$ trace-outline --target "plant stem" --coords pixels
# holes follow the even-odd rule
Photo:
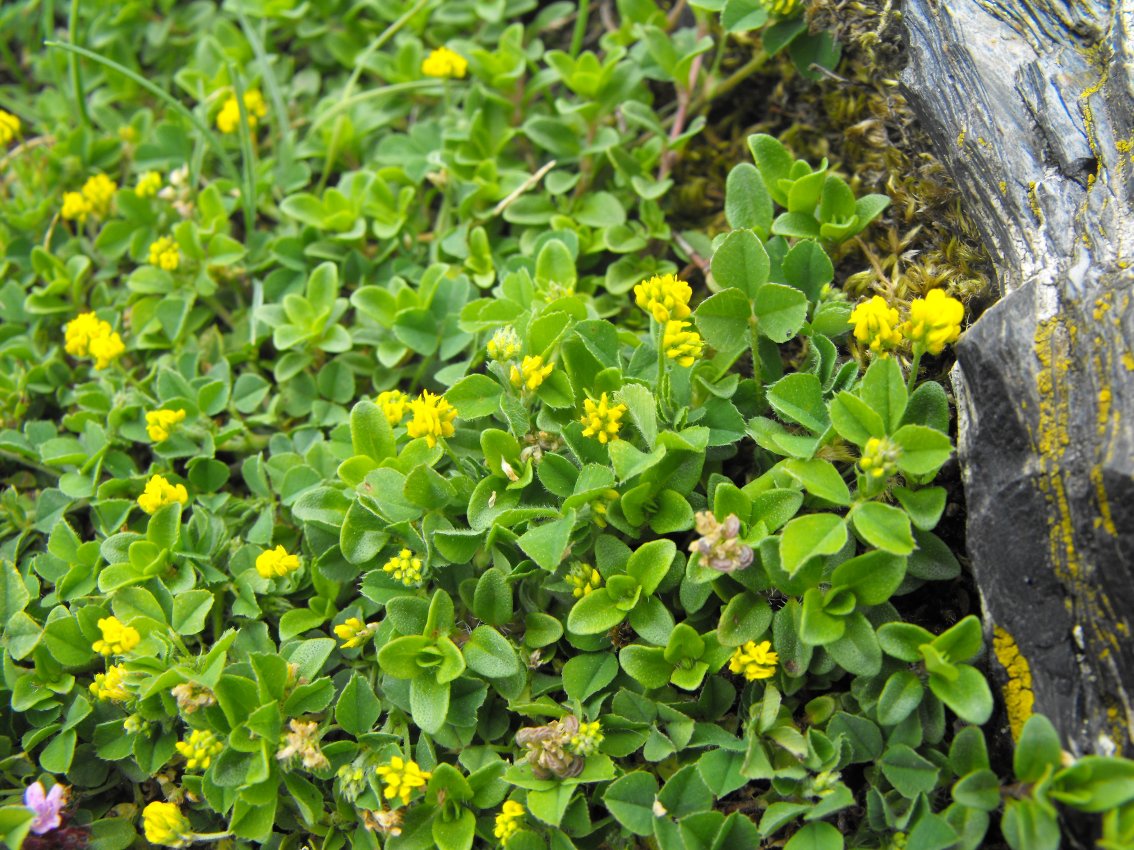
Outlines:
[[[770,57],[762,48],[744,65],[723,81],[715,86],[706,94],[694,100],[688,111],[695,114],[715,100],[729,93],[752,75],[760,70]]]
[[[907,388],[908,392],[912,393],[916,385],[917,378],[920,365],[920,361],[923,355],[924,351],[920,346],[915,346],[913,360],[911,366],[907,384]]]
[[[570,47],[570,54],[572,58],[577,57],[582,47],[588,22],[589,12],[589,0],[579,0],[577,14]]]
[[[89,126],[91,122],[87,110],[84,91],[77,56],[71,55],[69,59],[69,68],[78,114],[82,124]],[[77,42],[77,35],[79,0],[72,0],[69,17],[69,37],[72,43]]]

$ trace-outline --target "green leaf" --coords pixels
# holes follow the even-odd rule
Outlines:
[[[472,609],[477,619],[494,626],[500,626],[511,620],[513,615],[513,596],[503,571],[496,568],[490,568],[478,579],[474,595]]]
[[[781,141],[770,135],[761,133],[750,135],[747,140],[757,167],[774,200],[782,207],[787,207],[787,195],[780,187],[780,181],[788,179],[794,160]]]
[[[1032,799],[1009,799],[1005,804],[1005,808],[1001,823],[1002,833],[1012,850],[1059,850],[1061,843],[1061,830],[1053,807]]]
[[[797,517],[786,524],[782,532],[779,549],[782,568],[792,576],[812,557],[834,554],[840,550],[846,542],[847,536],[846,524],[842,517],[832,514],[821,513]]]
[[[1001,791],[999,779],[995,773],[985,767],[968,774],[954,784],[952,791],[953,799],[959,804],[989,812],[994,811],[1001,805]]]
[[[207,617],[214,603],[214,595],[208,590],[199,589],[182,592],[176,595],[173,600],[172,628],[178,635],[187,636],[199,634],[204,628]]]
[[[802,615],[800,625],[800,638],[810,645],[820,646],[832,643],[842,638],[845,632],[846,624],[843,617],[833,615],[824,609],[824,593],[817,588],[810,588],[804,593]]]
[[[1050,793],[1052,797],[1080,811],[1092,813],[1102,813],[1116,810],[1134,800],[1134,760],[1119,757],[1085,756],[1080,758],[1072,765],[1056,774]],[[1023,734],[1021,738],[1019,746],[1023,744]]]
[[[815,434],[821,434],[827,429],[829,422],[826,407],[823,401],[822,385],[815,375],[808,373],[792,373],[779,380],[769,388],[767,397],[770,404],[785,420],[803,425]]]
[[[905,381],[895,358],[874,359],[863,377],[859,390],[859,397],[881,418],[887,434],[897,430],[904,414],[908,397]]]
[[[862,613],[854,612],[845,618],[846,630],[840,639],[826,646],[826,650],[840,667],[857,676],[875,676],[882,668],[882,653],[873,626]]]
[[[569,699],[583,702],[610,684],[618,674],[618,663],[616,657],[609,653],[584,653],[571,657],[564,665],[562,671],[563,688]]]
[[[947,435],[933,429],[919,425],[904,425],[892,435],[892,440],[901,447],[902,451],[897,460],[898,467],[904,472],[914,475],[929,475],[935,473],[948,458],[952,452],[952,445]]]
[[[743,33],[761,27],[767,22],[769,15],[766,5],[758,0],[727,0],[721,15],[721,24],[728,33]]]
[[[664,807],[670,818],[680,819],[697,812],[707,811],[712,807],[713,797],[712,793],[702,779],[694,763],[680,769],[669,778],[658,795],[658,800]]]
[[[880,551],[873,551],[842,562],[831,575],[831,587],[840,587],[852,590],[858,603],[866,606],[879,605],[887,601],[900,585],[905,576],[905,558]]]
[[[886,623],[878,628],[879,642],[884,652],[900,660],[910,663],[921,662],[922,656],[919,647],[923,645],[931,644],[934,638],[932,634],[923,628],[910,623]]]
[[[942,487],[929,487],[918,490],[913,490],[903,487],[894,487],[892,491],[899,502],[909,515],[915,527],[923,531],[932,530],[937,524],[945,509],[947,497],[947,491]]]
[[[902,796],[912,799],[919,794],[928,794],[936,787],[939,775],[939,771],[934,765],[905,744],[899,744],[888,748],[878,763],[886,778]]]
[[[517,544],[535,563],[548,572],[554,572],[564,557],[575,522],[575,512],[569,510],[563,518],[539,526],[531,527],[517,540]]]
[[[600,634],[621,623],[627,614],[615,606],[615,601],[611,598],[608,590],[604,587],[596,590],[578,600],[568,614],[567,627],[570,632],[580,635]]]
[[[459,418],[469,420],[489,416],[498,410],[503,390],[499,383],[486,375],[474,374],[465,377],[455,383],[445,394],[446,400],[457,410]]]
[[[773,207],[771,197],[758,170],[751,163],[740,163],[731,170],[726,181],[725,210],[727,219],[732,229],[756,229],[762,237],[767,235],[771,226],[773,215]]]
[[[855,529],[866,542],[887,552],[898,555],[907,555],[914,550],[915,544],[908,515],[901,509],[878,502],[865,502],[857,505],[850,516]]]
[[[767,253],[759,238],[751,230],[733,230],[718,247],[711,260],[711,271],[714,279],[721,289],[736,288],[749,299],[754,298],[768,280],[770,261]]]
[[[1,622],[6,624],[11,622],[16,615],[24,610],[30,600],[30,594],[20,574],[16,569],[12,561],[4,560],[0,565],[0,614],[2,618]]]
[[[968,615],[933,640],[932,644],[935,649],[953,663],[966,661],[977,655],[983,647],[983,633],[980,619],[974,615]]]
[[[901,670],[892,674],[887,680],[878,700],[877,711],[879,722],[887,726],[893,726],[903,721],[921,703],[924,693],[924,689],[920,680],[914,673],[908,670]]]
[[[750,302],[743,292],[735,288],[727,288],[711,296],[700,304],[692,315],[700,332],[708,344],[718,351],[733,352],[747,347],[749,340],[749,332],[752,310]]]
[[[1061,768],[1062,750],[1059,734],[1049,719],[1043,715],[1033,714],[1026,721],[1016,744],[1013,760],[1015,774],[1018,781],[1030,783],[1039,782],[1049,770],[1053,772]]]
[[[396,453],[394,437],[389,423],[380,408],[369,401],[360,401],[351,409],[350,425],[351,437],[354,454],[366,456],[379,463]]]
[[[526,615],[523,641],[525,646],[532,649],[550,645],[558,640],[563,634],[563,625],[557,617],[540,612],[531,612]]]
[[[411,712],[414,723],[423,731],[432,735],[440,731],[447,717],[450,703],[450,686],[448,682],[440,683],[426,676],[421,676],[411,680],[410,695]]]
[[[448,819],[438,817],[432,820],[431,833],[438,850],[471,850],[475,833],[476,819],[473,811],[467,808],[461,808],[456,818]]]
[[[844,840],[842,834],[832,825],[823,821],[817,821],[804,825],[784,846],[784,850],[844,850]]]
[[[658,790],[658,784],[653,775],[644,771],[634,771],[616,780],[608,786],[603,796],[604,805],[607,809],[621,825],[636,835],[649,836],[653,834],[653,825],[655,818],[653,806]]]
[[[640,384],[626,384],[616,394],[616,398],[627,406],[630,419],[639,430],[648,448],[653,449],[658,433],[657,416],[657,404],[653,395],[648,389]]]
[[[357,737],[372,730],[381,713],[381,704],[367,680],[356,672],[341,693],[335,707],[335,718],[341,728],[349,734]]]
[[[809,301],[817,303],[823,286],[831,282],[834,276],[834,269],[830,258],[818,243],[811,241],[803,241],[798,243],[789,250],[782,261],[782,269],[786,282],[804,293]]]
[[[760,333],[777,343],[783,343],[793,338],[803,326],[806,320],[808,308],[807,296],[796,288],[773,283],[767,283],[759,287],[754,300],[754,309]]]
[[[651,595],[666,575],[676,555],[676,545],[670,540],[663,539],[652,541],[641,546],[631,555],[626,567],[626,572],[637,581],[645,595]]]
[[[741,593],[732,597],[721,612],[717,630],[717,638],[723,646],[736,647],[750,640],[754,640],[765,632],[771,624],[772,612],[767,600],[752,593]]]
[[[860,447],[864,446],[871,437],[880,438],[886,436],[886,429],[880,416],[866,402],[846,391],[841,391],[830,403],[828,407],[831,424],[839,435],[848,441]]]
[[[804,489],[812,495],[838,505],[848,506],[852,503],[849,488],[836,468],[830,461],[819,459],[801,460],[795,459],[782,462],[783,468],[803,485]]]
[[[674,665],[665,659],[665,651],[659,647],[650,647],[634,644],[621,648],[618,657],[622,667],[629,675],[646,688],[653,689],[662,687],[667,684],[674,669]]]
[[[462,650],[469,669],[487,678],[504,678],[520,671],[520,661],[510,643],[495,629],[487,625],[481,625],[474,629],[470,637],[463,646]]]
[[[932,674],[929,679],[930,690],[949,708],[964,721],[978,725],[982,725],[988,721],[994,707],[991,692],[987,681],[982,673],[969,665],[959,664],[954,667],[958,676],[951,681],[940,675]]]

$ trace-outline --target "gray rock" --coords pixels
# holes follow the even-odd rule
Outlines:
[[[1002,665],[992,664],[1012,694],[1009,715],[1026,709],[1027,685],[1034,692],[1035,710],[1050,715],[1076,753],[1134,753],[1134,376],[1134,213],[1134,4],[1085,0],[1074,4],[1017,0],[907,0],[901,8],[908,35],[909,61],[902,78],[910,103],[964,196],[966,212],[974,220],[997,266],[1002,297],[961,337],[954,379],[959,405],[959,446],[968,503],[968,547],[998,655],[1013,668],[1010,680]],[[1016,647],[1027,664],[1011,661]]]

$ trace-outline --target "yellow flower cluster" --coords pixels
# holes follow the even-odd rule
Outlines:
[[[140,635],[137,630],[120,622],[116,617],[111,616],[96,621],[102,635],[101,640],[96,640],[92,645],[93,650],[105,656],[127,653],[140,643]]]
[[[691,326],[689,322],[678,320],[672,320],[665,323],[662,346],[666,356],[670,359],[676,360],[679,365],[683,367],[692,366],[696,358],[702,355],[704,343],[700,335],[695,331],[684,330]]]
[[[800,0],[762,0],[762,4],[770,13],[780,17],[786,17],[792,15],[800,6]]]
[[[156,196],[162,185],[162,177],[157,171],[149,171],[140,176],[135,186],[134,191],[138,197],[151,197]]]
[[[188,492],[183,484],[171,484],[164,476],[154,475],[149,479],[143,492],[137,499],[138,506],[145,512],[152,515],[164,506],[178,502],[184,505],[188,502]]]
[[[580,562],[574,564],[564,578],[565,582],[572,587],[572,593],[575,598],[580,598],[588,595],[596,589],[602,587],[603,581],[601,574],[590,565]]]
[[[372,637],[377,628],[377,624],[367,624],[360,618],[353,617],[347,619],[341,624],[334,627],[333,631],[338,638],[343,641],[342,648],[356,648],[361,646]]]
[[[588,756],[596,752],[604,739],[600,722],[596,720],[591,722],[581,722],[577,731],[572,736],[569,741],[571,749],[577,754],[583,756]]]
[[[193,836],[190,824],[175,803],[154,801],[148,804],[143,811],[143,822],[145,837],[150,843],[170,847],[188,847]]]
[[[107,321],[99,319],[92,311],[79,315],[65,326],[65,351],[76,358],[90,356],[95,360],[95,369],[105,369],[125,351],[125,346],[120,336]]]
[[[176,243],[170,236],[163,236],[149,245],[148,258],[150,264],[167,271],[175,271],[180,265],[180,253]]]
[[[749,681],[769,678],[774,675],[778,657],[777,653],[771,650],[771,645],[769,641],[764,641],[758,644],[753,641],[749,641],[736,649],[729,661],[729,670],[734,673],[742,674]]]
[[[236,95],[231,95],[226,101],[216,118],[216,126],[222,133],[229,134],[236,132],[240,125],[240,110]],[[249,129],[255,128],[259,119],[265,117],[267,113],[266,103],[261,93],[256,89],[245,91],[243,98]]]
[[[79,192],[68,192],[64,194],[61,216],[66,220],[73,220],[83,225],[92,215],[96,219],[105,217],[109,212],[114,195],[118,188],[116,183],[105,175],[99,174],[88,179]]]
[[[297,555],[289,554],[282,545],[278,545],[273,549],[266,550],[260,553],[255,563],[255,569],[260,576],[266,579],[283,577],[300,568],[300,561]]]
[[[94,679],[89,689],[96,699],[103,701],[125,702],[131,696],[125,686],[126,672],[124,665],[118,664],[109,666],[105,674],[101,673],[95,674]]]
[[[148,436],[155,442],[163,442],[169,438],[179,423],[185,420],[186,412],[182,409],[173,410],[165,409],[154,410],[146,413],[146,427]]]
[[[608,524],[606,518],[610,505],[617,501],[619,497],[618,491],[613,489],[607,489],[597,498],[589,502],[594,522],[600,528],[606,528]]]
[[[885,299],[876,295],[869,300],[862,302],[855,307],[851,314],[850,320],[854,327],[854,335],[858,342],[867,345],[873,353],[882,357],[888,357],[890,352],[901,344],[902,338],[899,328],[899,314],[896,308],[891,307]]]
[[[501,843],[505,843],[519,828],[520,822],[524,816],[525,810],[521,804],[512,800],[506,800],[503,805],[501,811],[495,818],[494,835]]]
[[[4,110],[0,110],[0,144],[7,145],[19,134],[21,123],[18,117]]]
[[[619,432],[622,424],[621,417],[629,410],[623,403],[611,404],[604,391],[598,402],[591,399],[584,399],[584,413],[580,421],[586,426],[583,431],[583,435],[596,438],[602,444],[619,439]]]
[[[939,355],[946,345],[954,342],[958,339],[964,315],[964,308],[961,302],[947,295],[939,288],[930,291],[924,299],[915,299],[910,305],[908,320],[902,325],[902,332],[915,348],[920,348],[932,355]]]
[[[399,390],[389,390],[379,394],[376,400],[376,404],[380,408],[391,427],[397,426],[403,419],[410,401],[405,393]]]
[[[550,363],[545,366],[541,356],[528,356],[524,357],[519,367],[514,365],[511,367],[510,378],[512,385],[518,389],[525,388],[529,391],[535,391],[542,383],[544,379],[550,375],[555,365]]]
[[[213,732],[206,730],[193,730],[187,741],[180,741],[176,743],[176,749],[186,760],[186,769],[193,770],[199,768],[205,771],[210,765],[214,757],[218,756],[224,749],[224,745]]]
[[[383,571],[391,575],[393,579],[408,587],[415,586],[421,582],[422,574],[422,561],[409,548],[404,548],[396,555],[391,557],[383,567]]]
[[[491,359],[502,362],[518,356],[521,350],[521,342],[515,330],[511,325],[496,330],[486,346],[487,353]]]
[[[416,789],[424,787],[431,776],[430,772],[422,771],[417,763],[411,760],[405,760],[399,756],[393,756],[388,765],[379,766],[375,771],[385,785],[384,796],[387,800],[401,799],[403,805],[407,805]]]
[[[688,305],[692,295],[692,291],[690,285],[671,274],[655,275],[634,287],[636,305],[652,316],[659,323],[663,324],[672,320],[684,319],[690,315],[691,311]]]
[[[430,447],[435,447],[438,439],[452,436],[455,432],[453,421],[458,415],[458,411],[444,398],[424,390],[419,397],[408,403],[413,417],[407,426],[407,432],[411,438],[424,438]]]
[[[468,61],[450,49],[443,46],[432,51],[422,63],[421,70],[424,75],[437,78],[462,78],[467,74]]]
[[[887,438],[878,438],[870,437],[865,446],[859,464],[863,471],[876,479],[887,478],[895,473],[897,460],[901,455],[901,447]]]
[[[885,357],[905,340],[911,344],[915,354],[928,353],[932,355],[939,355],[948,344],[955,342],[959,337],[964,316],[964,307],[960,301],[947,295],[941,289],[933,289],[923,298],[914,299],[910,304],[907,321],[899,322],[899,312],[878,295],[857,305],[851,315],[855,338],[877,355]]]

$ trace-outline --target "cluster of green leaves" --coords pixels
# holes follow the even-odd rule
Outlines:
[[[662,90],[686,106],[713,93],[712,72],[698,59],[732,34],[762,27],[764,53],[787,48],[802,67],[835,61],[831,37],[742,1],[693,3],[693,24],[674,22],[651,0],[621,0],[610,28],[588,19],[588,4],[526,0],[379,0],[366,4],[257,0],[73,5],[70,34],[81,47],[30,51],[4,96],[23,123],[21,148],[5,153],[0,198],[0,469],[0,606],[3,654],[0,767],[11,790],[49,776],[72,787],[71,817],[97,850],[140,846],[138,810],[150,800],[176,799],[198,832],[228,832],[235,846],[466,850],[494,844],[495,816],[507,798],[527,812],[506,850],[557,850],[649,842],[665,850],[750,848],[769,838],[802,848],[889,847],[898,833],[923,850],[979,847],[1003,796],[977,727],[992,710],[975,617],[951,626],[904,621],[904,598],[961,570],[936,528],[947,494],[932,481],[951,453],[947,396],[935,382],[909,390],[897,360],[877,360],[864,371],[843,347],[849,316],[828,251],[862,231],[887,203],[881,196],[855,197],[842,177],[793,158],[775,139],[758,134],[726,183],[727,233],[674,235],[667,221],[673,161],[704,121],[670,112]],[[1016,770],[1029,793],[1006,802],[1005,832],[1020,850],[1049,847],[1055,803],[1114,812],[1105,825],[1115,848],[1130,831],[1131,800],[1102,787],[1129,763],[1112,760],[1059,768],[1057,759]],[[705,256],[712,273],[692,319],[708,346],[690,367],[665,357],[662,328],[631,304],[634,284]],[[601,724],[602,742],[562,777],[534,769],[515,733],[570,717]],[[414,439],[370,399],[391,388],[440,393],[459,413],[451,438]],[[687,556],[698,512],[735,519],[752,564],[724,573]],[[64,352],[64,325],[89,309],[121,331],[128,352],[105,371]],[[141,637],[121,659],[127,697],[101,700],[89,687],[108,662],[92,648],[112,614]],[[62,195],[100,171],[120,182],[111,214],[79,225],[58,219]],[[533,390],[519,390],[485,343],[505,326],[553,371]],[[5,57],[55,34],[52,16],[21,0],[0,11]],[[394,821],[376,766],[411,758],[432,776]],[[269,114],[228,137],[210,129],[226,98],[262,89]],[[625,408],[619,440],[604,444],[583,433],[583,404],[604,394]],[[767,639],[780,657],[772,678],[750,682],[725,666],[740,647]],[[144,515],[135,500],[154,473],[186,486],[190,499]],[[225,747],[207,769],[190,770],[175,746],[194,730],[211,731]],[[442,44],[469,59],[468,79],[424,79],[421,60]],[[0,836],[18,847],[32,820],[14,791],[0,808]],[[256,570],[257,556],[276,545],[301,556],[301,569],[274,580]],[[423,562],[423,581],[406,586],[381,567],[405,548]],[[185,412],[167,440],[150,439],[145,414],[161,409]],[[147,263],[149,244],[170,235],[181,259],[173,271]],[[896,459],[881,477],[857,463],[880,440]],[[333,629],[357,618],[373,627],[360,646],[346,647]],[[309,723],[317,758],[278,757]],[[131,187],[149,169],[167,178],[159,197],[139,197]],[[570,581],[583,564],[602,579],[581,599]],[[196,711],[173,690],[207,696]]]

